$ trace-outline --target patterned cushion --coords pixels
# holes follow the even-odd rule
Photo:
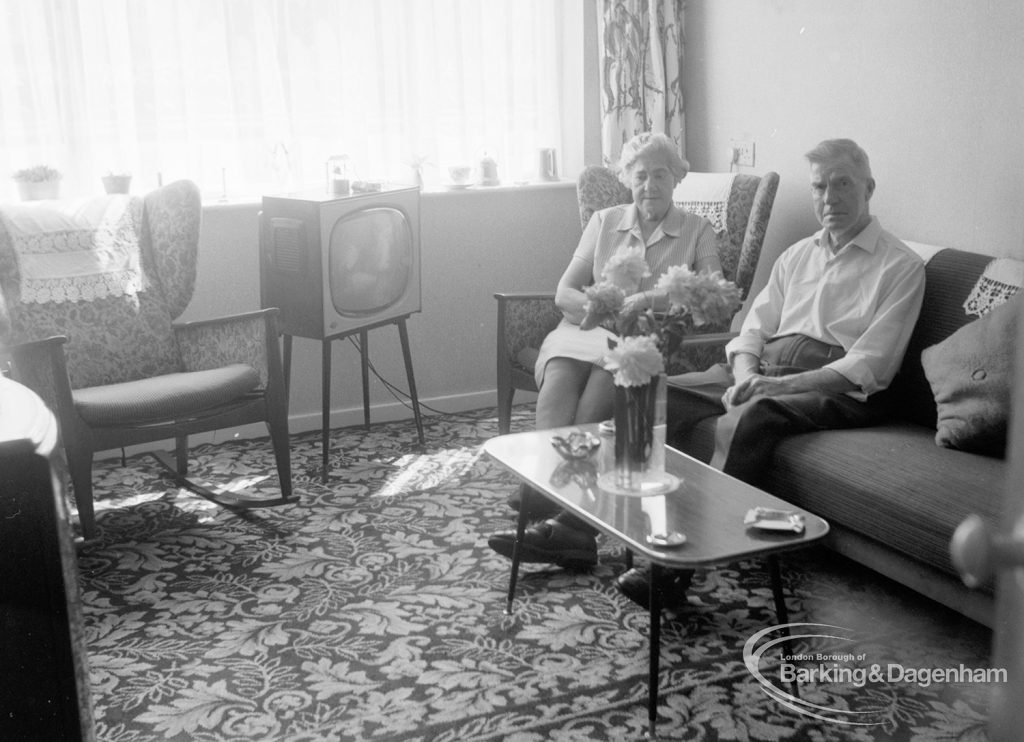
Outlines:
[[[140,241],[142,269],[150,281],[147,287],[133,295],[104,296],[90,300],[31,303],[21,302],[19,261],[7,230],[0,228],[0,293],[4,297],[9,318],[11,342],[23,342],[58,335],[68,336],[65,351],[72,388],[81,388],[134,380],[183,370],[178,347],[171,324],[191,297],[200,217],[198,190],[193,183],[178,181],[147,196],[145,214],[142,198],[132,196],[129,207],[136,237]],[[185,244],[171,246],[171,239],[185,237]]]
[[[76,409],[86,423],[96,426],[111,424],[121,426],[173,419],[180,419],[231,401],[256,388],[259,383],[259,377],[255,370],[245,364],[233,364],[222,368],[193,372],[169,374],[127,382],[75,390],[72,395]]]
[[[610,169],[604,166],[592,165],[584,168],[577,181],[577,193],[581,224],[585,228],[594,212],[609,207],[632,202],[632,191],[619,181],[616,174]]]
[[[761,237],[748,244],[762,245],[771,209],[771,204],[763,213],[754,213],[754,201],[763,177],[739,173],[734,181],[727,208],[727,228],[730,244],[730,248],[724,257],[720,248],[720,259],[723,264],[723,274],[738,285],[746,293],[751,285],[759,257],[759,250],[745,249],[747,230],[752,229]],[[770,198],[774,201],[774,190]]]
[[[921,356],[922,366],[934,393],[938,415],[935,440],[938,445],[997,456],[1004,456],[1014,373],[1014,359],[1016,352],[1017,322],[1024,299],[1024,295],[1019,295],[958,330],[940,343],[924,350]]]
[[[162,283],[167,310],[171,317],[176,318],[182,314],[190,302],[195,284],[201,214],[200,192],[194,184],[188,181],[177,181],[146,195],[145,200],[144,215],[143,248],[151,257],[155,271]]]

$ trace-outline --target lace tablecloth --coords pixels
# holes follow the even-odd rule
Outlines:
[[[88,301],[110,296],[133,296],[148,287],[149,283],[141,266],[139,240],[141,212],[141,200],[123,194],[77,200],[25,202],[0,206],[0,219],[11,240],[19,267],[21,302],[34,303]]]
[[[726,232],[727,226],[727,206],[736,173],[700,173],[690,172],[676,188],[673,194],[673,201],[690,212],[708,219],[716,233]]]

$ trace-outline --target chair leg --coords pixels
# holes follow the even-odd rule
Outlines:
[[[507,389],[498,389],[498,420],[499,434],[506,434],[510,432],[511,420],[511,409],[515,391],[514,387],[509,386]]]
[[[188,435],[176,436],[176,470],[179,476],[186,477],[188,470]]]
[[[268,425],[278,473],[282,500],[289,500],[292,495],[292,487],[290,453],[290,440],[287,417],[272,416],[268,421]]]
[[[92,453],[88,451],[84,452],[67,450],[67,463],[78,513],[83,539],[88,540],[95,537],[95,520],[92,481]]]

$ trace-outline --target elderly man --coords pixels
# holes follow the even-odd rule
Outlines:
[[[924,262],[900,240],[884,230],[868,208],[875,186],[866,152],[850,139],[825,140],[807,153],[814,210],[822,230],[788,248],[774,264],[766,287],[753,301],[738,336],[726,346],[727,365],[669,378],[669,441],[707,417],[717,417],[712,465],[751,484],[758,484],[779,438],[807,431],[872,425],[887,416],[886,404],[875,395],[888,386],[900,365],[923,299]],[[559,564],[558,554],[564,552],[577,557],[593,542],[594,534],[561,516],[529,531],[525,551]],[[618,587],[634,601],[646,606],[648,594],[648,574],[635,568],[618,577]],[[682,603],[693,572],[673,571],[659,587],[666,605]]]

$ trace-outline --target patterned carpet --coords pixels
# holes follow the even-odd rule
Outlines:
[[[623,567],[623,550],[602,540],[600,565],[591,573],[571,574],[537,565],[525,565],[514,616],[503,615],[509,564],[486,547],[486,534],[513,525],[505,500],[514,480],[480,454],[480,443],[497,433],[495,411],[425,417],[427,447],[419,451],[412,422],[333,430],[331,482],[320,484],[318,434],[295,435],[292,460],[300,503],[239,514],[226,511],[165,481],[148,456],[101,463],[95,475],[100,538],[79,556],[97,738],[106,742],[265,740],[538,741],[643,739],[646,732],[647,614],[617,593],[612,579]],[[827,677],[800,684],[801,704],[781,703],[746,664],[754,635],[775,623],[768,577],[761,564],[743,562],[697,574],[685,609],[664,620],[659,735],[662,740],[983,740],[989,684]],[[819,548],[782,560],[792,621],[843,628],[840,638],[811,638],[790,647],[792,654],[826,649],[825,660],[910,668],[985,667],[990,632]],[[239,440],[192,449],[195,478],[277,494],[268,441]],[[780,679],[779,653],[771,649],[754,662],[763,677]],[[516,408],[514,430],[531,426],[532,409]]]

